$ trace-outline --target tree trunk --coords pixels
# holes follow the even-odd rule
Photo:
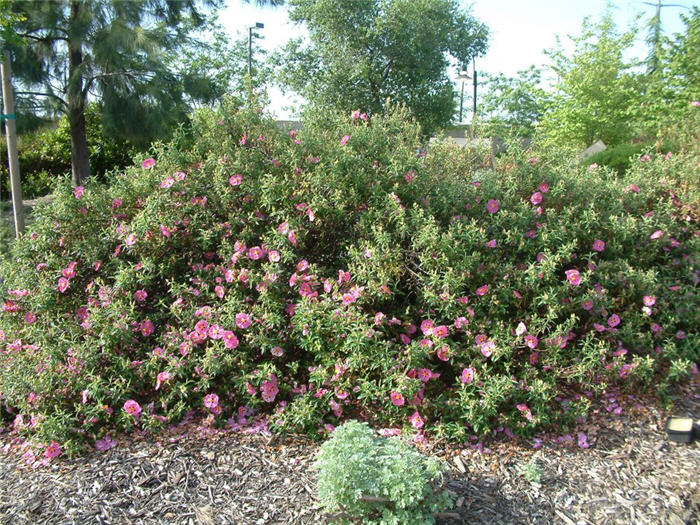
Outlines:
[[[71,138],[71,150],[72,182],[74,186],[78,186],[90,175],[89,154],[86,131],[85,112],[86,96],[83,92],[83,74],[80,68],[83,61],[81,42],[76,39],[75,35],[70,35],[69,40],[69,63],[68,104],[68,116]],[[81,5],[80,0],[71,0],[71,25],[75,24],[78,16]]]

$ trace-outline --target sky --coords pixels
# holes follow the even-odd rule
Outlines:
[[[569,42],[567,36],[580,34],[584,18],[589,15],[595,21],[605,10],[608,0],[476,0],[472,2],[462,1],[463,6],[472,6],[472,14],[490,28],[489,50],[485,56],[476,60],[476,71],[511,76],[531,65],[545,65],[548,61],[542,50],[555,48],[556,34],[560,36],[562,44]],[[257,44],[270,51],[282,45],[288,40],[306,34],[304,28],[289,22],[286,7],[260,7],[237,0],[227,0],[227,7],[220,12],[220,23],[233,38],[248,34],[248,28],[258,22],[264,23],[265,29],[256,30],[261,37]],[[611,2],[613,6],[613,17],[620,31],[635,23],[639,28],[654,14],[655,8],[640,0],[617,0]],[[276,88],[270,91],[271,110],[279,119],[293,118],[295,114],[294,105],[300,102],[289,95],[284,95]],[[684,26],[680,18],[680,13],[688,13],[689,9],[667,7],[662,9],[662,26],[667,35],[683,31]],[[647,31],[642,27],[635,50],[638,57],[643,58],[648,54],[643,40]],[[693,0],[674,0],[666,3],[681,4],[690,7],[700,4]],[[641,21],[635,22],[635,15],[643,13]]]

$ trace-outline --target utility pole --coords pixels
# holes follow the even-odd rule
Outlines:
[[[25,228],[23,203],[20,179],[15,122],[14,105],[11,81],[10,52],[6,49],[3,54],[3,58],[1,68],[3,103],[3,108],[7,141],[10,181],[15,229],[16,237],[23,233]]]
[[[248,61],[248,75],[252,80],[252,49],[253,29],[263,29],[265,24],[258,22],[254,25],[256,26],[249,27],[249,38]]]

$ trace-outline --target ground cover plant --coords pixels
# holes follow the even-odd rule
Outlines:
[[[336,429],[328,440],[321,447],[313,467],[319,472],[318,490],[319,499],[326,512],[331,513],[339,523],[398,524],[405,523],[430,524],[435,522],[435,514],[451,506],[451,494],[439,486],[446,468],[438,459],[425,456],[397,437],[380,437],[365,423],[349,421]]]
[[[504,158],[494,171],[484,171],[472,153],[444,143],[420,152],[420,130],[399,109],[387,117],[325,113],[308,117],[302,130],[280,131],[267,116],[226,103],[220,111],[202,110],[195,115],[192,128],[127,169],[82,187],[59,186],[52,203],[35,211],[36,221],[2,264],[0,391],[4,421],[48,446],[45,456],[79,450],[86,442],[108,447],[115,432],[132,429],[155,430],[197,412],[211,425],[238,428],[254,417],[273,430],[296,430],[320,436],[348,417],[370,420],[396,433],[405,428],[461,440],[499,428],[524,436],[552,424],[569,425],[584,416],[591,399],[611,387],[653,391],[689,374],[698,360],[698,171],[696,158],[685,154],[644,156],[623,175],[558,159]]]

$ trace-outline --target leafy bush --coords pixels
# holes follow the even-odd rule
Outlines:
[[[330,438],[320,448],[314,467],[319,471],[318,490],[320,503],[328,513],[337,513],[340,523],[357,522],[372,524],[425,524],[434,523],[434,514],[448,507],[452,503],[448,491],[438,491],[435,485],[441,481],[444,468],[437,459],[424,456],[396,437],[378,437],[366,424],[350,421],[335,429]]]
[[[55,128],[45,128],[20,135],[18,143],[18,153],[23,194],[23,198],[33,198],[50,193],[58,182],[59,178],[71,171],[71,146],[70,131],[67,118],[62,117]],[[135,153],[133,146],[126,141],[110,138],[103,133],[99,108],[95,105],[90,105],[86,112],[86,119],[90,157],[91,172],[94,177],[102,178],[107,171],[121,168],[132,162],[132,157]],[[3,162],[0,166],[0,177],[9,182],[7,165]],[[0,155],[7,159],[6,143],[0,144]]]
[[[590,165],[595,164],[599,166],[606,166],[617,172],[618,176],[622,174],[626,171],[645,154],[653,152],[654,148],[653,144],[645,144],[639,143],[637,144],[623,144],[612,147],[588,157],[585,161],[586,165]],[[661,153],[666,154],[672,149],[665,145],[661,149]]]
[[[385,118],[323,114],[306,121],[302,131],[281,132],[268,117],[227,105],[219,113],[204,110],[195,115],[192,134],[154,148],[153,158],[75,191],[63,182],[50,205],[35,210],[36,222],[0,267],[5,304],[0,323],[4,344],[0,370],[0,392],[10,413],[22,415],[15,426],[43,441],[65,443],[72,449],[117,429],[152,429],[175,422],[194,409],[219,426],[241,411],[270,415],[270,428],[302,430],[316,436],[348,416],[462,439],[503,425],[522,435],[547,425],[572,423],[584,415],[592,397],[613,383],[637,391],[680,378],[698,358],[697,309],[697,166],[695,156],[653,156],[613,180],[606,172],[553,161],[502,157],[495,172],[474,166],[473,153],[444,144],[418,154],[419,130],[402,111]]]

